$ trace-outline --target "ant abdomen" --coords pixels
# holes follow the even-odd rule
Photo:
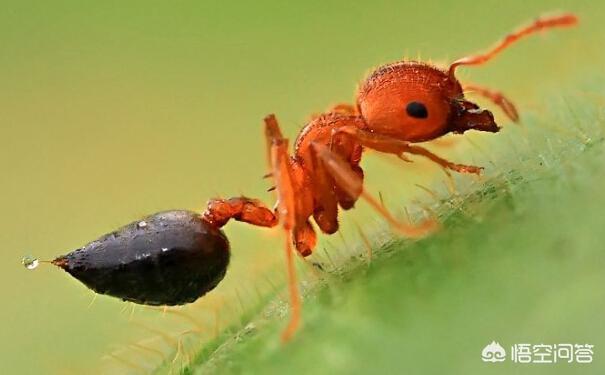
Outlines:
[[[94,241],[66,255],[56,258],[53,263],[62,268],[95,292],[109,295],[137,303],[151,305],[179,305],[192,302],[214,288],[224,277],[229,261],[229,243],[223,232],[202,218],[198,213],[187,211],[167,211],[155,214],[125,226]]]

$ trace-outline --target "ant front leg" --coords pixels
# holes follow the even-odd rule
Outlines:
[[[517,110],[514,104],[504,96],[501,92],[492,90],[484,87],[472,84],[464,85],[464,90],[471,94],[477,94],[482,96],[492,101],[496,105],[500,107],[503,111],[513,122],[517,123],[519,120],[519,115]]]
[[[371,207],[387,220],[392,227],[399,232],[409,237],[420,237],[435,230],[438,225],[436,221],[432,219],[427,220],[416,226],[401,222],[394,217],[381,203],[363,188],[363,182],[346,161],[336,153],[332,151],[326,146],[322,144],[314,142],[312,146],[318,160],[323,164],[323,168],[328,172],[333,179],[336,185],[352,197],[360,197],[369,203]]]
[[[344,126],[333,130],[333,137],[343,134],[351,137],[357,142],[363,146],[380,152],[393,154],[405,161],[410,161],[405,155],[405,153],[419,155],[425,157],[441,166],[441,167],[461,173],[467,173],[481,175],[482,167],[453,163],[439,156],[424,148],[405,141],[375,133],[366,131],[354,126]]]

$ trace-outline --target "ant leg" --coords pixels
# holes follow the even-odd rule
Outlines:
[[[300,324],[301,312],[301,299],[297,284],[294,256],[292,246],[293,238],[293,230],[296,226],[295,203],[295,190],[292,181],[290,159],[288,152],[288,140],[283,137],[276,119],[274,115],[269,115],[264,119],[265,123],[265,132],[270,149],[269,148],[271,171],[272,175],[275,181],[276,190],[278,197],[277,210],[286,238],[285,248],[289,290],[291,307],[291,313],[290,320],[286,328],[282,334],[282,341],[286,342],[290,340]],[[297,231],[297,234],[302,234]]]
[[[491,49],[483,54],[464,57],[453,62],[449,69],[449,73],[452,77],[456,68],[463,65],[479,65],[484,64],[500,53],[500,52],[524,37],[538,32],[542,30],[558,27],[567,27],[576,25],[578,23],[578,19],[573,13],[567,13],[559,15],[541,18],[536,19],[533,23],[518,30],[508,35]]]
[[[420,237],[435,230],[437,226],[436,221],[431,219],[427,220],[416,226],[400,222],[376,199],[364,189],[362,181],[355,173],[348,163],[326,146],[319,143],[312,143],[313,148],[317,154],[317,156],[323,163],[327,171],[333,178],[336,184],[348,194],[353,197],[359,196],[365,200],[380,214],[391,224],[393,228],[409,237]]]
[[[471,94],[477,94],[482,96],[490,100],[495,104],[500,107],[507,116],[514,122],[519,122],[519,117],[518,112],[514,104],[505,97],[501,92],[492,90],[484,87],[471,84],[465,85],[464,86],[465,91],[467,91]]]
[[[273,171],[272,148],[274,142],[283,142],[285,140],[274,115],[273,114],[266,116],[264,120],[265,124],[265,129],[264,133],[266,142],[266,155],[267,163],[269,167],[270,171],[269,176]]]
[[[353,138],[357,142],[363,146],[380,152],[393,154],[406,161],[409,161],[404,154],[406,153],[418,155],[425,157],[441,166],[441,167],[461,173],[480,174],[483,168],[481,167],[459,164],[451,162],[441,157],[422,147],[410,143],[386,136],[366,131],[354,126],[344,126],[333,130],[333,138],[341,134],[345,134]]]
[[[349,115],[357,115],[358,113],[357,108],[355,105],[347,103],[338,103],[329,109],[328,112],[336,113],[340,114]]]
[[[336,187],[336,194],[339,204],[344,210],[348,210],[354,207],[355,204],[359,197],[355,197],[349,196],[349,194],[343,191],[338,187]],[[351,165],[351,168],[358,178],[363,182],[364,177],[364,173],[362,169],[359,165]]]
[[[346,103],[338,103],[333,106],[328,108],[326,112],[322,113],[313,113],[310,117],[311,121],[316,119],[326,113],[333,113],[345,115],[358,115],[359,113],[356,106],[352,104]]]
[[[334,186],[334,181],[326,170],[321,160],[319,160],[315,151],[312,148],[310,154],[311,155],[312,167],[313,172],[311,177],[313,181],[312,185],[314,189],[313,194],[316,202],[314,206],[313,216],[321,231],[327,234],[333,234],[338,230],[339,226],[337,217],[338,213],[338,202]]]
[[[301,224],[297,224],[297,225],[293,230],[293,237],[295,246],[297,251],[304,257],[311,255],[314,248],[315,248],[317,241],[317,237],[315,232],[310,222],[307,220]]]
[[[359,197],[359,195],[352,196],[335,184],[333,177],[329,174],[324,165],[323,161],[319,160],[315,150],[311,149],[309,153],[311,157],[312,164],[310,167],[314,190],[313,193],[315,205],[314,206],[313,216],[316,222],[323,233],[332,234],[336,232],[339,228],[338,217],[338,207],[347,210],[352,208]],[[358,164],[360,155],[348,161],[349,166],[360,181],[363,181],[364,175],[363,171]],[[333,144],[333,151],[338,152]]]
[[[291,313],[290,320],[286,328],[282,333],[281,338],[283,342],[288,342],[293,336],[300,324],[301,314],[301,299],[297,284],[295,264],[294,263],[294,255],[292,247],[292,231],[286,231],[285,251],[287,268],[288,282],[288,286],[290,297],[290,304]]]
[[[279,217],[285,230],[290,231],[295,225],[295,193],[292,181],[290,163],[290,159],[288,153],[288,139],[284,138],[274,115],[270,114],[264,119],[265,123],[265,133],[269,149],[271,173],[274,179],[276,190],[278,197],[277,209]]]

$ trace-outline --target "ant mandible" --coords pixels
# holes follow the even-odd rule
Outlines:
[[[481,87],[461,84],[454,75],[458,67],[484,64],[521,38],[545,29],[575,25],[579,21],[573,13],[537,19],[531,24],[510,34],[488,52],[455,60],[446,70],[418,61],[401,61],[379,67],[360,85],[356,105],[342,104],[310,121],[297,136],[292,156],[274,114],[265,118],[267,156],[278,199],[274,211],[257,200],[244,197],[210,200],[203,214],[186,211],[161,212],[112,232],[67,255],[56,258],[52,263],[64,269],[93,290],[138,303],[153,305],[180,305],[194,301],[215,287],[224,277],[230,257],[228,241],[220,229],[231,219],[263,227],[281,226],[285,234],[285,248],[291,308],[290,321],[282,336],[284,340],[290,339],[300,324],[301,302],[296,280],[292,244],[302,257],[310,256],[316,245],[316,235],[310,217],[324,234],[332,234],[338,230],[338,209],[350,210],[359,198],[364,199],[399,232],[410,237],[419,237],[431,232],[438,226],[434,219],[428,219],[416,226],[398,221],[363,188],[364,173],[360,165],[363,149],[369,149],[393,155],[407,161],[409,155],[423,156],[444,168],[462,173],[480,174],[482,167],[452,163],[415,143],[436,139],[448,133],[463,133],[469,130],[496,132],[500,129],[490,112],[467,100],[464,95],[466,89],[490,99],[513,121],[520,119],[514,105],[499,92]]]

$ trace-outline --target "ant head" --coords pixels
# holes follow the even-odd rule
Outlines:
[[[465,100],[461,86],[454,76],[427,64],[416,62],[400,62],[381,67],[372,74],[361,87],[358,96],[358,106],[369,130],[405,141],[420,142],[437,138],[449,132],[462,133],[470,129],[492,132],[499,130],[490,111],[481,109],[475,104]]]

